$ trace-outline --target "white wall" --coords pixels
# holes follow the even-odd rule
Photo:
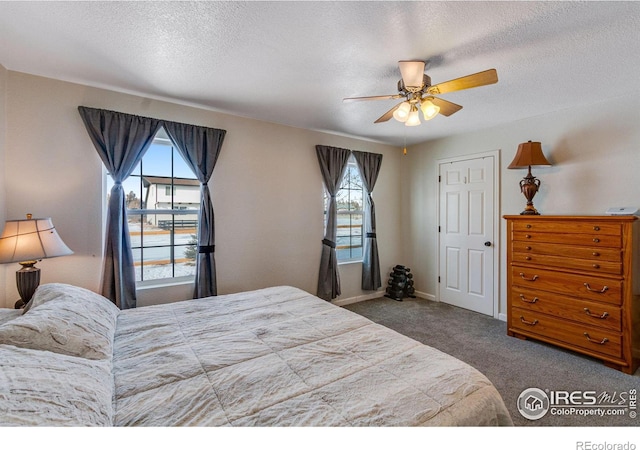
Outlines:
[[[500,312],[504,312],[506,303],[505,267],[506,227],[502,216],[506,214],[519,214],[524,208],[526,201],[517,184],[526,174],[526,169],[510,170],[506,169],[515,155],[518,144],[529,140],[541,142],[544,153],[553,166],[532,168],[533,175],[541,180],[541,189],[534,199],[535,206],[541,214],[595,215],[604,213],[610,206],[629,206],[640,207],[640,184],[637,177],[640,172],[640,93],[633,94],[610,101],[600,102],[594,96],[585,107],[559,111],[494,128],[430,142],[410,148],[407,157],[402,161],[403,177],[407,182],[403,187],[403,211],[407,220],[403,222],[404,248],[407,263],[413,270],[416,290],[436,296],[438,270],[436,266],[437,244],[437,216],[436,205],[437,189],[436,168],[438,159],[496,150],[501,151],[501,190],[499,211],[501,235],[500,271],[501,275]],[[434,120],[427,126],[438,126]]]
[[[315,294],[323,228],[323,190],[315,149],[316,143],[384,154],[383,164],[374,194],[378,215],[378,239],[383,279],[395,264],[402,263],[402,242],[400,234],[400,180],[401,150],[390,146],[242,118],[182,105],[9,71],[7,75],[6,179],[0,186],[6,187],[6,217],[18,218],[27,213],[51,217],[61,237],[75,253],[71,256],[44,260],[37,265],[42,269],[42,282],[67,282],[95,290],[99,287],[101,270],[103,198],[102,165],[82,123],[76,107],[81,105],[224,129],[228,132],[210,184],[216,215],[216,254],[219,293],[223,294],[281,284],[294,285]],[[360,289],[361,264],[340,265],[343,299],[369,294]],[[145,291],[139,295],[139,305],[185,299],[191,296],[191,286],[179,286],[169,289]],[[14,284],[9,282],[0,305],[11,306],[18,296]],[[5,275],[17,270],[6,264]]]
[[[3,228],[6,219],[5,196],[5,159],[6,111],[6,96],[7,70],[0,64],[0,233]],[[0,267],[0,306],[2,306],[2,302],[6,289],[6,274],[2,267]]]

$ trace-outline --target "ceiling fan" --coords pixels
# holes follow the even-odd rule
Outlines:
[[[411,60],[409,61],[399,61],[399,67],[402,77],[398,82],[398,94],[375,96],[343,98],[344,102],[354,101],[396,99],[404,98],[404,101],[396,105],[380,117],[374,123],[386,122],[392,117],[408,126],[420,125],[419,111],[422,111],[425,120],[429,120],[439,113],[445,116],[449,116],[460,110],[462,106],[434,96],[437,95],[496,83],[498,79],[496,70],[492,69],[437,84],[431,86],[431,78],[424,73],[425,67],[425,61]]]

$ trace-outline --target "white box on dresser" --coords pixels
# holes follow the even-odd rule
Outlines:
[[[640,360],[639,297],[638,221],[636,216],[555,216],[512,215],[504,217],[507,221],[507,333],[511,336],[541,340],[600,359],[607,365],[628,374],[634,374]]]

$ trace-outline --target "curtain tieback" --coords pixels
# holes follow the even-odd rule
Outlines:
[[[323,242],[323,244],[335,249],[336,247],[336,243],[332,241],[327,239],[323,239],[322,244]]]
[[[376,233],[368,233],[370,232],[366,233],[366,237],[369,238],[377,238]]]
[[[215,245],[209,245],[205,246],[199,246],[198,249],[198,253],[203,254],[214,253],[215,251]]]

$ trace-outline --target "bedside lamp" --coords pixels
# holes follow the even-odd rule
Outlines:
[[[15,304],[16,309],[23,308],[33,295],[40,282],[40,269],[34,266],[40,260],[60,256],[68,255],[74,253],[65,244],[57,233],[50,218],[32,219],[32,214],[27,214],[27,220],[7,220],[2,234],[0,238],[0,263],[10,263],[17,262],[23,267],[15,273],[18,291],[21,297]]]
[[[521,191],[527,199],[527,204],[524,211],[519,214],[523,215],[540,215],[533,205],[533,199],[540,187],[541,181],[531,175],[531,166],[552,166],[542,152],[541,143],[529,141],[528,142],[519,144],[515,158],[507,168],[511,169],[528,168],[528,174],[520,182]]]

